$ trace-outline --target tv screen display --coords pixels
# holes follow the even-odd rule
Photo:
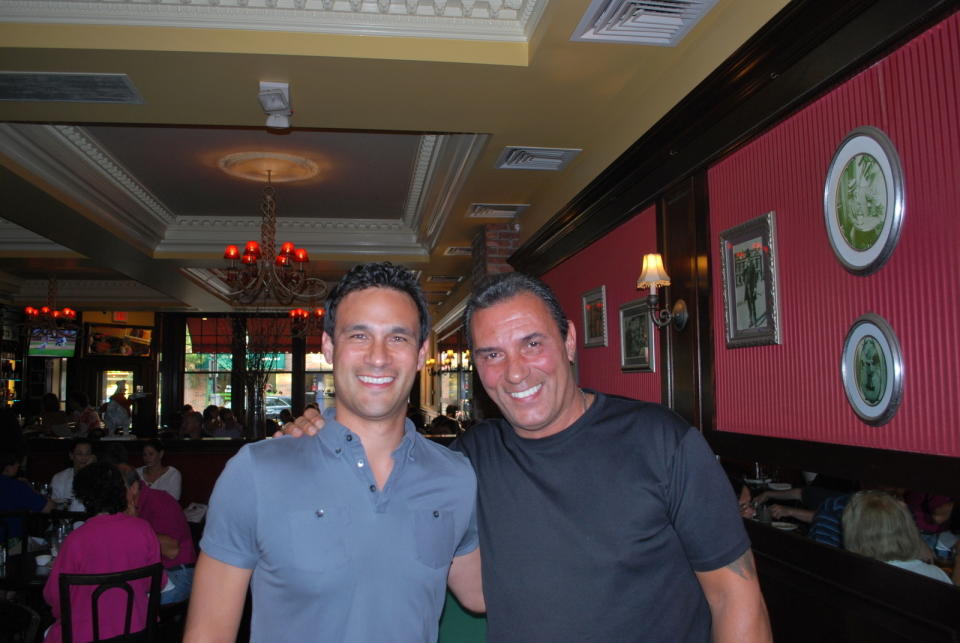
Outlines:
[[[31,332],[27,355],[33,357],[74,357],[76,352],[77,330],[62,330],[57,333],[53,333],[39,329],[33,329]]]

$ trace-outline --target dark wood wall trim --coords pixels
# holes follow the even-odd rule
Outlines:
[[[910,489],[960,497],[960,459],[943,456],[780,438],[735,433],[726,431],[709,431],[704,434],[715,453],[722,457],[740,461],[756,461],[779,467],[800,470],[813,470],[826,475],[854,480],[881,482]]]
[[[696,171],[701,170],[746,142],[959,8],[960,0],[862,0],[843,2],[794,0],[679,103],[514,253],[509,261],[518,270],[540,275],[600,238],[655,201],[669,187]]]
[[[960,640],[960,590],[949,585],[870,559],[749,521],[745,521],[755,555],[760,582],[769,611],[775,639],[779,643],[826,641],[833,643],[872,641],[898,641],[955,642]]]

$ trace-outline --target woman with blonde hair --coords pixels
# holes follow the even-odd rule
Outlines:
[[[892,565],[948,583],[952,582],[944,571],[935,566],[920,560],[921,542],[919,531],[905,504],[884,491],[869,490],[856,493],[844,509],[842,521],[844,546],[847,550],[888,563]]]

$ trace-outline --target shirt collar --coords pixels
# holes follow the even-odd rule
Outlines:
[[[347,427],[336,420],[335,408],[328,408],[323,410],[324,428],[319,431],[318,435],[323,445],[332,451],[352,443],[359,443],[359,436],[351,431]],[[394,453],[399,455],[412,454],[416,444],[417,431],[412,421],[406,417],[404,425],[404,435]]]

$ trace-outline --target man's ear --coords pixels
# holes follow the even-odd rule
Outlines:
[[[568,320],[567,336],[564,342],[568,360],[570,363],[575,362],[577,339],[575,326],[572,321]]]
[[[333,360],[334,344],[332,339],[325,330],[322,334],[321,345],[323,355],[328,364],[332,364]]]
[[[422,344],[419,350],[418,355],[418,361],[417,370],[420,370],[424,368],[429,342],[429,338],[422,343]]]

